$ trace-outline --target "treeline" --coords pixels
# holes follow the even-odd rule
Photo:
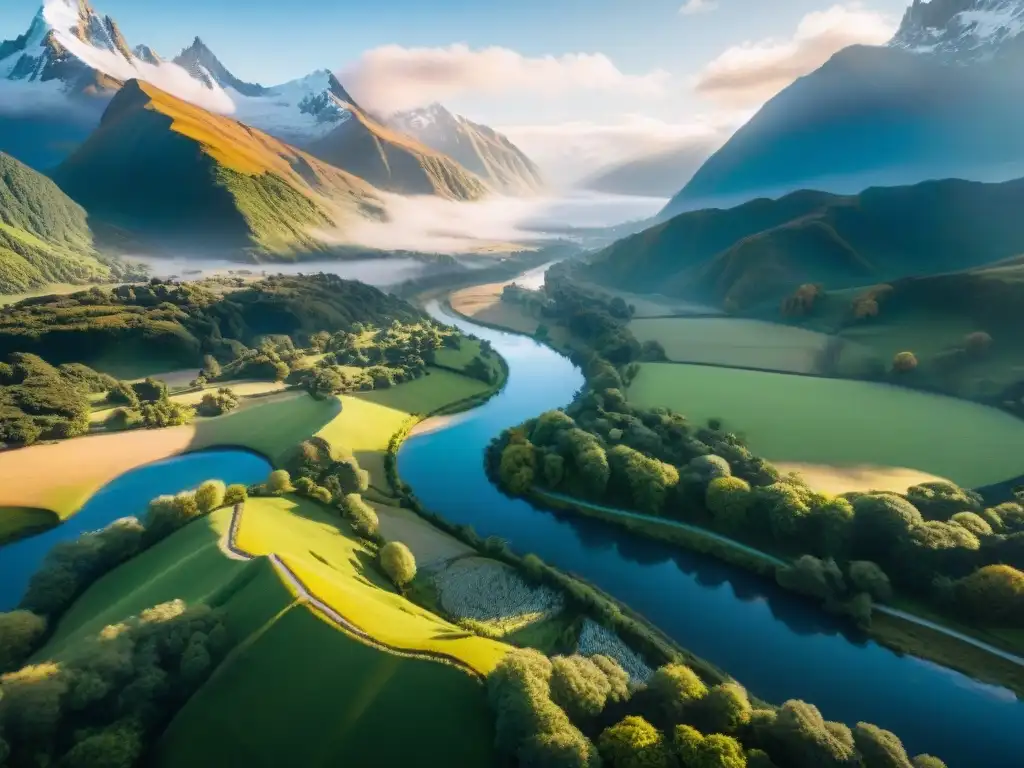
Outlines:
[[[815,706],[794,699],[777,708],[752,704],[744,687],[732,681],[710,685],[687,666],[676,663],[659,668],[645,685],[630,686],[627,675],[614,660],[601,655],[546,658],[535,650],[517,650],[507,654],[488,677],[488,698],[496,717],[496,745],[506,764],[547,768],[763,768],[942,768],[944,762],[927,754],[910,758],[897,735],[867,723],[858,723],[852,730],[842,723],[826,721]]]
[[[488,450],[489,471],[510,494],[529,495],[534,488],[546,489],[597,502],[706,527],[769,552],[803,557],[779,572],[779,583],[834,604],[845,604],[863,622],[870,614],[870,599],[888,599],[888,583],[944,609],[991,626],[1024,627],[1024,507],[1014,502],[987,509],[978,495],[942,481],[911,487],[906,494],[853,492],[834,496],[813,491],[796,475],[783,476],[771,463],[753,455],[740,439],[716,422],[704,427],[692,427],[682,416],[666,409],[637,409],[615,388],[583,393],[566,411],[551,411],[501,435]]]

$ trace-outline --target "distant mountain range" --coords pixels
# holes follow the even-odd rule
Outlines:
[[[535,165],[502,135],[462,118],[440,121],[421,138],[400,132],[401,118],[388,126],[366,113],[331,72],[324,69],[274,88],[244,81],[234,75],[198,37],[172,60],[211,95],[230,101],[232,118],[319,155],[344,168],[360,168],[369,182],[386,190],[401,193],[437,194],[454,199],[475,199],[486,193],[489,184],[496,191],[518,194],[537,191],[540,179]],[[86,0],[63,0],[78,14],[77,24],[70,30],[53,30],[40,10],[25,33],[0,44],[0,79],[17,86],[18,110],[0,110],[0,151],[5,151],[42,170],[57,165],[95,129],[106,105],[127,79],[144,80],[167,60],[146,44],[130,47],[113,19],[99,15]],[[117,77],[98,70],[76,57],[61,40],[70,45],[69,35],[97,52],[113,55]],[[378,157],[372,163],[362,156],[346,157],[344,152],[376,151]]]
[[[580,182],[578,186],[583,189],[611,194],[654,197],[672,197],[679,189],[680,184],[688,181],[707,159],[715,148],[709,143],[694,143],[633,158],[602,169]]]
[[[581,275],[595,282],[634,292],[656,292],[743,308],[780,298],[805,282],[815,282],[834,288],[969,268],[1024,253],[1024,218],[1020,214],[1020,203],[1024,196],[1024,180],[995,184],[950,180],[900,187],[869,189],[858,195],[842,196],[803,190],[775,200],[758,199],[729,210],[706,209],[683,214],[608,247],[579,268]]]
[[[138,236],[167,245],[186,245],[198,255],[229,255],[247,251],[282,256],[327,249],[316,231],[343,232],[345,223],[357,218],[383,218],[385,209],[377,191],[365,181],[322,162],[266,134],[223,116],[215,115],[133,79],[120,88],[104,114],[99,128],[53,174],[54,180],[94,216]]]
[[[805,186],[849,193],[876,184],[897,184],[955,176],[994,181],[1021,175],[1024,154],[1024,62],[1024,0],[914,0],[893,40],[885,47],[854,46],[841,51],[818,70],[797,80],[770,101],[701,167],[664,210],[664,216],[711,205],[732,205],[759,195],[779,195]]]
[[[54,182],[6,154],[0,153],[0,293],[6,294],[24,292],[50,283],[63,282],[84,282],[110,278],[110,268],[97,258],[85,211],[60,190]]]

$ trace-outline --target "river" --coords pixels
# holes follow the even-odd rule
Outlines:
[[[438,319],[490,341],[509,363],[510,375],[505,390],[485,405],[408,439],[399,455],[399,473],[427,507],[454,523],[472,525],[482,536],[500,535],[519,553],[534,552],[549,563],[582,576],[634,608],[688,649],[726,670],[760,698],[777,703],[799,698],[817,704],[826,718],[849,723],[872,722],[901,736],[911,755],[926,752],[942,758],[953,768],[1020,768],[1024,729],[1024,706],[1009,690],[984,684],[929,662],[899,655],[875,643],[811,603],[781,590],[769,581],[720,562],[653,542],[595,520],[558,516],[502,494],[488,480],[483,469],[483,448],[502,430],[548,410],[568,404],[583,383],[582,375],[567,359],[533,340],[489,329],[449,316],[435,302],[428,309]]]
[[[265,459],[248,451],[226,449],[194,452],[139,467],[114,479],[89,499],[80,511],[55,528],[0,548],[0,611],[12,610],[18,604],[32,575],[42,562],[47,552],[59,543],[77,539],[83,533],[101,529],[118,518],[143,515],[150,501],[157,496],[194,488],[207,479],[222,479],[226,484],[239,483],[249,485],[264,480],[272,468]]]

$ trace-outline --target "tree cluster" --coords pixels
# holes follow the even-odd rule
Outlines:
[[[61,439],[79,435],[88,431],[90,408],[89,395],[110,379],[82,365],[53,366],[34,354],[15,353],[10,355],[5,363],[0,363],[0,444],[11,447],[27,446],[41,439]]]

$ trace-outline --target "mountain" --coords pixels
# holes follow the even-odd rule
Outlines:
[[[138,80],[131,80],[114,96],[98,128],[82,146],[55,171],[54,179],[93,215],[130,232],[162,243],[226,255],[245,253],[257,258],[266,255],[291,257],[300,252],[324,250],[326,246],[314,234],[316,230],[342,230],[355,217],[381,217],[384,211],[375,191],[363,181],[325,164],[270,136],[224,116],[214,115]]]
[[[185,69],[195,79],[212,88],[216,85],[224,89],[232,89],[245,96],[257,97],[266,95],[267,89],[257,84],[246,83],[238,79],[227,69],[197,35],[191,45],[176,56],[172,62]]]
[[[714,149],[709,144],[688,144],[682,146],[629,159],[602,169],[580,182],[578,186],[583,189],[610,194],[655,197],[670,197],[678,191],[680,184],[690,179]]]
[[[772,99],[702,166],[665,209],[664,216],[711,205],[732,205],[759,195],[776,196],[806,186],[837,192],[854,192],[875,184],[893,185],[954,176],[993,181],[1019,176],[1024,150],[1024,60],[1020,30],[1024,28],[1024,0],[936,0],[912,5],[892,42],[886,47],[853,46],[837,53],[817,71],[799,79]]]
[[[460,115],[455,115],[437,102],[428,107],[396,114],[387,122],[391,127],[412,137],[428,147],[448,156],[485,181],[495,190],[513,195],[534,194],[543,190],[545,185],[541,172],[534,162],[504,135],[485,125],[476,123]]]
[[[869,189],[858,195],[842,196],[813,191],[799,191],[775,200],[760,198],[730,210],[708,209],[685,213],[617,243],[596,254],[578,272],[587,279],[624,290],[717,301],[741,307],[780,297],[806,282],[820,282],[831,288],[888,280],[906,275],[929,274],[968,268],[1024,253],[1024,221],[1019,212],[1024,193],[1024,179],[998,184],[951,180],[921,183],[913,186]]]
[[[96,257],[85,211],[59,189],[55,183],[6,154],[0,153],[0,293],[7,294],[23,292],[55,282],[85,282],[110,278],[110,269]]]
[[[489,190],[480,179],[446,155],[429,148],[412,138],[378,122],[352,103],[348,108],[349,117],[325,137],[305,146],[306,151],[322,160],[365,180],[377,188],[395,193],[411,195],[434,195],[455,200],[474,200],[485,196]]]

